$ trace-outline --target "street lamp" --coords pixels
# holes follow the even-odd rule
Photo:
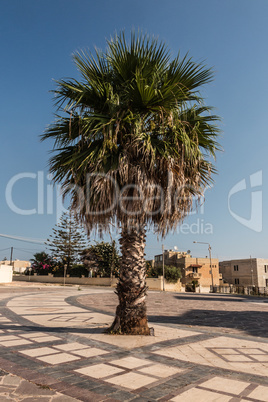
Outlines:
[[[67,268],[67,264],[64,264],[64,281],[63,285],[65,286],[65,281]]]
[[[250,261],[251,271],[251,275],[252,287],[254,287],[253,271],[252,264],[252,259],[250,254]]]
[[[29,282],[31,280],[30,275],[31,277],[32,268],[30,266],[29,271]]]
[[[193,243],[206,244],[208,245],[209,256],[210,260],[210,271],[211,275],[212,287],[212,291],[213,293],[214,283],[213,278],[212,267],[211,252],[211,248],[210,243],[204,242],[193,241]]]

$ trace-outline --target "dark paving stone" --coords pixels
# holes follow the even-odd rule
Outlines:
[[[117,390],[117,389],[112,387],[108,385],[102,385],[97,388],[94,388],[93,392],[99,394],[103,395],[107,395],[114,394]]]
[[[135,398],[136,398],[133,394],[126,391],[120,390],[118,390],[111,396],[115,399],[119,401],[131,401]]]
[[[43,396],[50,395],[54,395],[54,392],[49,389],[46,387],[38,386],[30,382],[26,381],[22,381],[21,383],[16,390],[16,393],[19,394],[24,395]]]
[[[37,397],[27,397],[23,399],[23,402],[49,402],[51,401],[51,397],[44,397],[41,396]]]

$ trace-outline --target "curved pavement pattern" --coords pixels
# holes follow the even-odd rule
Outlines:
[[[170,401],[268,401],[268,339],[248,336],[229,335],[175,325],[159,325],[154,323],[155,337],[105,335],[103,330],[112,323],[113,317],[111,313],[92,307],[82,307],[76,300],[81,295],[102,295],[104,299],[113,289],[89,288],[80,291],[76,288],[50,287],[19,287],[15,289],[2,286],[0,298],[0,385],[0,401],[67,401]]]

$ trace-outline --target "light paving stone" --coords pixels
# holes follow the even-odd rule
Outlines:
[[[56,353],[58,354],[49,355],[41,357],[37,357],[39,358],[37,359],[53,365],[70,362],[76,360],[81,359],[78,357],[76,357],[66,353]]]
[[[111,336],[107,334],[84,334],[85,337],[98,341],[108,343],[108,344],[118,346],[127,350],[131,350],[138,347],[141,347],[168,340],[177,339],[199,335],[202,334],[199,332],[162,326],[154,323],[155,336],[134,336],[130,338],[128,335],[115,335]],[[112,322],[113,318],[112,316],[107,317],[106,315],[106,323]],[[102,323],[102,321],[99,322]]]
[[[110,363],[120,366],[121,366],[125,368],[131,369],[140,367],[151,363],[150,361],[137,358],[130,356],[129,357],[121,358],[123,359],[114,360]]]
[[[195,388],[188,390],[177,396],[171,399],[171,401],[178,402],[226,402],[231,401],[232,397],[205,390],[197,389],[198,388]]]
[[[235,354],[239,354],[239,352],[233,349],[223,348],[214,348],[216,349],[212,349],[217,353],[218,353],[222,355],[226,355],[231,354],[231,355]]]
[[[57,345],[54,347],[61,350],[68,351],[80,350],[84,348],[88,348],[88,346],[77,342],[72,342],[74,343],[68,343]]]
[[[47,334],[40,332],[33,332],[35,333],[30,332],[28,333],[21,334],[19,335],[27,339],[30,338],[34,338],[47,336]]]
[[[255,348],[248,348],[244,349],[246,348],[240,349],[241,348],[237,349],[240,352],[250,354],[256,355],[257,354],[266,354],[267,356],[267,352],[264,350],[259,349]]]
[[[109,379],[105,380],[106,381],[114,385],[116,385],[124,387],[133,390],[137,389],[157,381],[155,378],[149,377],[135,372],[131,372],[119,376],[113,377]]]
[[[30,338],[34,341],[38,343],[47,342],[49,342],[61,340],[62,339],[54,336],[44,336],[46,337]]]
[[[18,346],[22,345],[31,344],[32,342],[25,339],[19,339],[17,340],[13,340],[2,342],[0,342],[1,345],[7,347]]]
[[[240,355],[228,355],[224,356],[228,361],[237,362],[249,362],[253,360],[249,357],[239,354]]]
[[[26,350],[20,350],[19,352],[23,354],[27,355],[31,357],[36,357],[54,354],[59,353],[59,352],[54,349],[53,349],[49,347],[44,347],[42,348],[38,348]]]
[[[261,362],[267,362],[268,364],[268,357],[267,353],[266,355],[262,355],[260,354],[258,355],[249,355],[250,357],[257,360]]]
[[[237,395],[244,391],[247,386],[249,386],[249,383],[241,381],[233,380],[229,378],[219,377],[215,377],[199,385],[202,387],[209,388],[210,390],[214,390],[218,391],[225,392]]]
[[[125,371],[121,369],[116,367],[110,366],[106,364],[98,364],[96,365],[89,366],[81,369],[75,370],[76,372],[98,379],[106,377],[111,375],[115,375],[119,373],[123,373]]]
[[[15,340],[22,339],[17,336],[11,335],[7,335],[5,336],[0,336],[0,343],[1,345],[2,341]]]
[[[165,365],[160,364],[156,364],[151,366],[150,366],[139,369],[138,372],[142,372],[141,373],[153,375],[161,378],[165,378],[183,371],[182,369]]]
[[[43,308],[38,307],[40,308],[34,308],[30,311],[46,312],[54,312],[59,310],[56,308],[42,307]]]
[[[108,351],[105,351],[101,349],[95,348],[87,348],[89,349],[76,350],[71,353],[87,358],[90,357],[98,356],[99,355],[103,355],[109,353]]]
[[[260,401],[264,401],[267,402],[268,400],[268,387],[263,386],[259,386],[248,395],[246,396],[248,397],[256,399]]]
[[[237,363],[233,362],[231,363],[230,364],[230,369],[237,371],[246,372],[244,373],[249,373],[249,372],[254,375],[259,375],[267,377],[268,370],[267,369],[264,364],[252,362],[248,363]]]

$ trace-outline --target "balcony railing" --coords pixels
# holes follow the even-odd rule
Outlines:
[[[196,279],[201,278],[202,274],[201,273],[197,273],[193,272],[191,273],[189,273],[188,276],[190,278]]]

